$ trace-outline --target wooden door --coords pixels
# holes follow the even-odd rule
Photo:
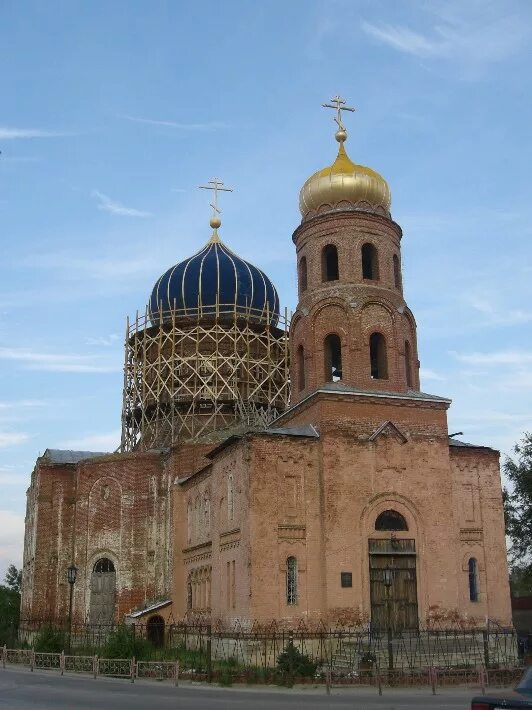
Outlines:
[[[90,592],[90,624],[114,624],[115,610],[116,586],[116,573],[111,561],[107,560],[99,560],[94,567],[91,577]]]
[[[415,555],[378,555],[370,554],[370,588],[372,624],[378,628],[384,629],[390,627],[396,630],[418,628],[418,618],[416,560]]]

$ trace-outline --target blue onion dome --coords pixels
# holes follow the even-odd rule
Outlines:
[[[167,270],[158,280],[153,289],[148,307],[149,318],[154,323],[164,320],[168,320],[172,317],[170,313],[174,310],[176,318],[203,317],[214,317],[218,311],[219,317],[226,320],[236,317],[258,322],[269,322],[272,326],[276,326],[279,318],[279,300],[277,292],[272,282],[260,269],[244,260],[231,251],[219,238],[215,229],[209,242],[195,254]]]

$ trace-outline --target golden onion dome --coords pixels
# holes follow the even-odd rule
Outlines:
[[[335,136],[340,145],[336,159],[332,165],[316,172],[304,184],[300,192],[300,211],[304,221],[330,210],[357,210],[375,213],[390,217],[391,195],[389,187],[385,179],[378,173],[370,168],[353,163],[345,151],[344,142],[348,136],[344,128],[338,130]]]

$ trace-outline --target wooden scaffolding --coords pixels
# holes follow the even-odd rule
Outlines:
[[[206,440],[246,425],[265,426],[287,408],[289,400],[289,382],[288,313],[278,318],[266,309],[262,311],[221,304],[204,308],[200,304],[194,309],[138,314],[133,322],[128,321],[126,331],[121,451],[143,450],[170,446],[181,441]]]

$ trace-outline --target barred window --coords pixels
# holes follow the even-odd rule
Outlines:
[[[470,558],[468,564],[469,591],[470,601],[475,602],[479,602],[478,575],[478,564],[476,558]]]
[[[298,578],[297,559],[292,556],[287,558],[286,567],[286,597],[288,605],[295,605],[298,601]]]

